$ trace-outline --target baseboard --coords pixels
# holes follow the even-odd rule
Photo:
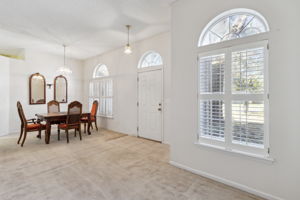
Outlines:
[[[170,164],[174,166],[188,171],[201,176],[208,178],[213,180],[230,186],[241,190],[257,196],[270,200],[284,200],[284,199],[272,195],[255,189],[249,187],[245,185],[240,184],[226,179],[222,178],[206,172],[194,169],[184,165],[178,163],[173,161],[169,161]]]
[[[0,134],[0,137],[4,137],[11,136],[18,134],[19,134],[19,131],[11,131],[13,132],[5,133]]]

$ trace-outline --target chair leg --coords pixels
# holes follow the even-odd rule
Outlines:
[[[67,128],[66,131],[67,143],[69,143],[69,132]]]
[[[41,130],[38,131],[39,139],[43,138],[41,136]]]
[[[75,137],[77,137],[77,129],[75,129],[74,134]]]
[[[79,131],[79,135],[81,141],[82,140],[81,129],[80,127],[78,131]]]
[[[96,118],[95,120],[95,126],[97,131],[98,131],[97,120]]]
[[[86,133],[86,123],[84,123],[84,133]]]
[[[60,129],[58,132],[58,139],[60,142]]]
[[[21,145],[23,148],[24,143],[26,139],[27,134],[27,130],[25,128],[24,137]]]
[[[17,144],[19,144],[23,134],[24,129],[22,124],[21,126],[21,129],[19,138]]]
[[[90,125],[93,130],[93,126],[91,121]]]

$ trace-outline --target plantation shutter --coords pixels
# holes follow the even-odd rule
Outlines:
[[[204,98],[200,102],[200,132],[202,136],[213,139],[224,139],[225,125],[225,112],[224,103],[222,100],[222,96],[219,96],[220,100],[215,98],[214,94],[218,94],[222,95],[224,92],[225,54],[218,54],[216,55],[208,56],[200,58],[200,66],[199,73],[200,77],[199,81],[200,87],[200,94]]]
[[[264,143],[264,82],[265,50],[263,46],[258,48],[253,48],[232,52],[232,87],[233,99],[235,94],[240,94],[239,101],[232,101],[232,142],[235,143],[248,146],[252,146],[263,147]]]
[[[231,150],[235,149],[243,151],[248,151],[252,153],[260,153],[265,154],[268,147],[268,141],[266,140],[267,126],[266,118],[268,105],[266,71],[267,53],[267,42],[262,42],[227,48],[204,54],[199,56],[199,89],[198,93],[199,105],[199,140],[206,143],[216,145],[220,145]]]

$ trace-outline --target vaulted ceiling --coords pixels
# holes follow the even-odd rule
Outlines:
[[[68,56],[79,59],[85,59],[105,52],[115,48],[120,47],[126,43],[127,33],[125,25],[132,24],[132,40],[137,41],[169,30],[170,26],[170,4],[176,0],[1,0],[0,13],[0,48],[22,48],[43,51],[56,54],[63,54],[62,44],[68,45],[67,52]]]

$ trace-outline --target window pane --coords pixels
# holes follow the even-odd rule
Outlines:
[[[108,92],[107,96],[112,97],[113,95],[113,84],[112,80],[108,80]]]
[[[99,101],[100,105],[99,107],[100,109],[99,111],[100,115],[105,116],[106,112],[105,111],[106,105],[105,98],[100,98],[100,103]]]
[[[225,119],[225,106],[223,102],[224,101],[214,100],[200,100],[200,131],[201,137],[205,137],[207,138],[220,140],[224,140]]]
[[[95,97],[99,97],[100,96],[100,92],[101,82],[97,81],[99,82],[95,82],[95,93],[94,91]]]
[[[142,59],[141,63],[139,67],[142,68],[154,66],[158,66],[163,64],[161,56],[157,53],[155,52],[151,52],[147,54],[142,58]]]
[[[264,101],[232,101],[232,123],[233,139],[233,143],[244,145],[251,146],[263,147],[264,143]]]
[[[266,28],[264,23],[256,17],[254,17],[248,24],[240,33],[240,37],[244,37],[257,34],[264,32],[265,32]]]
[[[210,22],[212,25],[203,31],[201,41],[199,41],[199,46],[207,45],[217,43],[223,41],[235,39],[249,36],[269,31],[268,30],[268,27],[262,19],[256,15],[245,12],[246,13],[242,13],[238,12],[240,13],[235,13],[227,15],[228,16],[221,17],[212,22]]]
[[[211,28],[210,32],[214,33],[217,37],[219,37],[220,42],[224,37],[224,36],[229,34],[230,23],[229,18],[223,18],[225,19],[221,19],[217,24],[216,22],[215,26]]]
[[[106,115],[108,116],[112,116],[112,98],[106,98]]]
[[[264,94],[264,47],[260,48],[250,49],[234,52],[232,54],[232,93],[237,94]]]
[[[199,83],[200,85],[200,93],[202,94],[217,93],[223,93],[224,91],[224,76],[225,58],[225,54],[220,54],[218,55],[217,55],[205,57],[200,58],[200,71]]]
[[[99,78],[109,76],[109,73],[106,65],[98,65],[95,70],[94,73],[94,78]]]

